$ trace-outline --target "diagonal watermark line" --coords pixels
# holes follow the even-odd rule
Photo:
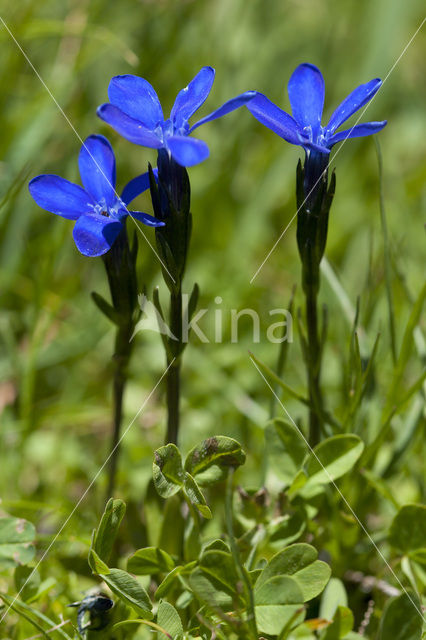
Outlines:
[[[8,33],[39,80],[66,121],[100,172],[114,192],[117,198],[121,199],[115,188],[107,177],[95,158],[93,156],[74,126],[58,102],[34,65],[2,17],[0,15],[0,21]],[[128,214],[164,269],[175,284],[175,280],[153,246],[137,221],[124,203],[123,204],[125,209]]]
[[[173,358],[149,394],[145,399],[141,406],[121,436],[119,440],[95,475],[69,515],[63,523],[46,549],[28,577],[11,603],[6,609],[4,613],[0,619],[0,623],[4,620],[10,609],[19,597],[26,585],[40,565],[47,556],[56,541],[92,487],[116,450],[120,445],[122,441],[156,390],[175,361],[175,358]]]
[[[377,92],[361,112],[356,121],[342,142],[338,149],[330,159],[330,162],[335,159],[349,138],[354,128],[359,122],[368,108],[373,102],[378,94],[382,89],[385,83],[394,70],[421,29],[426,21],[426,17],[425,17],[402,51],[401,53],[388,72]],[[251,285],[278,245],[297,216],[300,210],[306,202],[320,181],[325,175],[328,169],[328,166],[321,174],[307,195],[304,200],[286,226],[264,259],[251,279],[250,283]]]
[[[251,361],[278,402],[288,418],[301,436],[309,450],[323,470],[327,476],[329,480],[356,521],[392,575],[415,609],[425,623],[426,619],[422,612],[417,606],[408,592],[405,588],[379,548],[374,541],[364,524],[359,518],[327,470],[324,466],[299,427],[293,419],[284,405],[254,360],[250,357]]]

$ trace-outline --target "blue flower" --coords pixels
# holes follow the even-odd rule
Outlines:
[[[74,240],[79,251],[86,256],[101,256],[109,250],[118,236],[129,213],[134,218],[149,226],[163,226],[164,223],[149,215],[141,212],[128,212],[127,205],[141,193],[149,188],[149,177],[147,173],[141,175],[130,181],[123,191],[121,197],[117,196],[115,189],[116,179],[116,166],[114,153],[110,143],[104,136],[92,135],[86,139],[81,148],[79,156],[79,171],[84,188],[56,175],[41,175],[32,179],[29,184],[29,190],[33,198],[40,207],[64,218],[76,221],[73,232]]]
[[[328,155],[333,145],[345,139],[365,136],[379,132],[386,125],[386,121],[358,124],[349,129],[337,133],[337,129],[357,111],[371,100],[378,90],[382,83],[378,78],[360,86],[350,93],[334,112],[326,126],[321,126],[324,101],[324,79],[319,69],[311,64],[304,63],[297,67],[290,78],[288,85],[288,91],[293,117],[278,107],[262,94],[258,92],[254,99],[247,104],[247,109],[262,123],[290,143],[302,146],[308,154],[311,152]]]
[[[121,135],[133,143],[150,148],[165,149],[179,165],[187,167],[200,163],[208,157],[209,151],[207,144],[201,140],[188,137],[194,130],[203,124],[221,117],[247,103],[257,94],[253,91],[248,91],[226,102],[216,110],[193,125],[189,126],[189,119],[201,106],[209,95],[216,73],[212,67],[203,67],[188,85],[178,93],[169,118],[164,120],[162,108],[155,90],[145,79],[132,75],[122,75],[113,77],[110,82],[108,92],[110,103],[101,105],[97,111],[98,116],[110,125]]]

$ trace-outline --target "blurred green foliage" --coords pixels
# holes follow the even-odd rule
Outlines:
[[[107,99],[108,80],[115,74],[134,73],[150,80],[167,111],[176,94],[204,64],[216,67],[216,81],[203,114],[245,89],[258,89],[287,109],[285,86],[294,67],[305,60],[319,65],[326,79],[326,118],[354,86],[378,76],[386,81],[367,111],[368,120],[389,120],[379,139],[383,156],[383,188],[388,222],[397,347],[400,351],[407,322],[424,280],[422,212],[425,204],[424,70],[425,48],[421,32],[398,61],[422,19],[423,3],[394,0],[301,1],[289,0],[81,0],[8,3],[0,1],[0,15],[18,43],[0,22],[0,391],[1,509],[36,523],[40,550],[45,549],[105,460],[110,426],[110,382],[113,329],[95,308],[88,294],[93,290],[108,295],[101,261],[81,257],[71,239],[71,225],[39,209],[28,195],[27,181],[38,173],[55,173],[77,181],[77,155],[83,138],[100,131],[112,141],[117,156],[119,188],[155,160],[155,153],[129,144],[96,118],[96,107]],[[258,488],[264,480],[264,433],[271,393],[249,359],[248,350],[273,367],[278,349],[265,338],[269,309],[286,307],[300,271],[293,222],[252,284],[250,280],[295,213],[295,169],[300,150],[281,141],[243,109],[199,130],[211,149],[211,159],[190,170],[194,229],[186,280],[189,288],[195,280],[201,287],[200,307],[222,308],[225,338],[222,344],[193,342],[185,353],[181,449],[187,451],[202,438],[219,433],[238,438],[249,455],[239,481],[247,488]],[[370,388],[358,415],[347,428],[369,443],[377,438],[382,408],[401,400],[420,374],[426,351],[421,331],[416,329],[393,397],[389,397],[393,377],[385,280],[383,237],[380,224],[378,163],[372,138],[351,141],[336,150],[337,190],[330,222],[327,258],[341,286],[324,276],[320,296],[329,309],[329,337],[322,380],[328,407],[342,413],[347,398],[342,392],[352,330],[346,311],[360,296],[361,355],[369,356],[378,332],[381,336]],[[421,420],[424,395],[416,393],[403,404],[381,441],[375,468],[360,483],[342,480],[341,489],[378,542],[401,504],[422,500]],[[101,512],[106,479],[101,474],[52,548],[49,574],[57,579],[56,593],[71,602],[91,581],[81,581],[80,573],[89,575],[86,559],[90,533]],[[137,514],[151,471],[152,451],[162,443],[165,424],[162,390],[158,389],[124,438],[118,489]],[[327,530],[317,531],[319,543],[333,557],[333,574],[341,578],[348,569],[389,577],[384,564],[330,489],[336,517],[327,520]],[[126,397],[126,427],[164,371],[164,356],[158,334],[140,332]],[[263,328],[261,344],[253,344],[251,323],[241,320],[239,344],[230,343],[230,310],[248,307],[260,312]],[[158,260],[141,237],[138,272],[149,293],[158,284],[165,297]],[[301,394],[305,391],[304,369],[296,332],[283,379]],[[306,409],[284,391],[284,404],[295,420],[304,424]],[[138,548],[145,543],[143,532],[126,531],[128,545]],[[353,545],[360,544],[357,564],[349,566]],[[138,208],[150,212],[149,196],[141,196]],[[386,489],[375,474],[389,468]],[[63,586],[63,567],[69,567],[69,581]],[[202,326],[213,336],[208,320]]]

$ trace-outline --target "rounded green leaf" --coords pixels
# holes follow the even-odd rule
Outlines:
[[[426,506],[419,504],[407,504],[402,507],[396,515],[391,525],[389,535],[389,541],[392,546],[404,553],[406,553],[426,547]]]
[[[37,595],[41,582],[40,575],[37,570],[29,567],[20,565],[14,570],[14,581],[16,590],[20,595],[20,599],[28,603]]]
[[[212,515],[210,509],[207,504],[203,494],[199,488],[197,483],[193,477],[189,473],[185,472],[185,477],[184,490],[185,494],[192,504],[200,511],[201,515],[207,519],[211,519]]]
[[[172,558],[168,553],[161,549],[156,547],[148,547],[136,551],[128,560],[127,567],[129,572],[140,575],[151,575],[155,573],[168,573],[174,568],[175,564]]]
[[[189,584],[199,600],[208,605],[220,608],[225,608],[232,607],[239,598],[237,591],[237,586],[239,579],[231,554],[218,550],[212,550],[204,553],[201,558],[199,564],[191,573],[189,577]]]
[[[275,474],[283,481],[287,484],[290,484],[300,468],[306,455],[307,448],[302,436],[296,427],[281,419],[277,418],[266,427],[265,439],[270,465]]]
[[[26,520],[9,516],[4,516],[0,518],[0,569],[6,569],[27,564],[34,558],[35,550],[33,543],[36,533],[34,525]]]
[[[183,486],[185,478],[185,474],[182,463],[181,455],[178,449],[175,445],[171,443],[156,450],[154,454],[153,471],[153,479],[155,487],[160,496],[164,498],[168,498],[177,493]]]
[[[421,610],[421,602],[417,595],[411,591],[390,599],[385,606],[380,623],[378,640],[420,640],[422,635],[423,620]]]
[[[331,571],[330,567],[325,563],[317,559],[318,555],[317,551],[310,545],[303,543],[291,545],[282,551],[274,555],[263,570],[256,583],[257,589],[274,576],[290,576],[296,580],[303,594],[303,602],[309,601],[323,591],[330,577]]]
[[[202,485],[210,484],[222,478],[230,467],[237,467],[244,464],[246,456],[239,443],[235,440],[231,438],[223,436],[215,436],[205,440],[191,450],[186,457],[185,466],[186,471],[196,478],[197,482]]]
[[[276,635],[280,634],[285,625],[290,621],[299,610],[303,620],[304,610],[303,602],[304,602],[303,594],[297,582],[293,577],[280,575],[269,579],[254,590],[255,609],[256,621],[258,629],[261,633]]]
[[[349,471],[355,464],[360,457],[364,449],[364,444],[358,436],[351,434],[342,434],[328,438],[315,447],[307,459],[305,466],[308,479],[303,491],[305,491],[319,484],[327,484],[339,478]]]

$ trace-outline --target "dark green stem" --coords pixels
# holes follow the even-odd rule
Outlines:
[[[167,426],[166,443],[172,443],[177,445],[178,439],[180,416],[180,375],[181,361],[180,354],[183,350],[182,337],[182,293],[180,288],[178,292],[171,292],[170,299],[170,329],[175,339],[170,343],[173,348],[168,356],[168,363],[169,368],[167,374],[166,386],[167,394]]]
[[[323,404],[320,386],[321,360],[321,348],[319,336],[317,302],[317,292],[313,287],[309,287],[305,290],[306,302],[306,317],[307,329],[308,351],[309,360],[307,365],[308,385],[310,403],[309,420],[309,443],[311,447],[315,447],[319,443],[322,426],[322,408]]]
[[[120,442],[124,395],[127,379],[127,371],[133,347],[132,338],[137,319],[137,283],[135,267],[137,248],[137,243],[130,249],[125,227],[118,237],[110,251],[103,258],[107,274],[112,304],[111,308],[104,300],[103,304],[99,304],[99,296],[97,296],[97,303],[104,312],[117,325],[113,360],[114,364],[113,385],[113,424],[108,465],[108,482],[106,499],[110,498],[114,492],[115,488],[120,448]]]
[[[115,364],[115,368],[113,382],[113,429],[110,446],[110,453],[108,477],[107,499],[111,498],[115,489],[118,461],[120,450],[120,440],[123,406],[123,400],[127,377],[127,368],[131,353],[131,344],[130,339],[133,332],[126,329],[118,328],[116,336],[116,344],[114,356]]]

